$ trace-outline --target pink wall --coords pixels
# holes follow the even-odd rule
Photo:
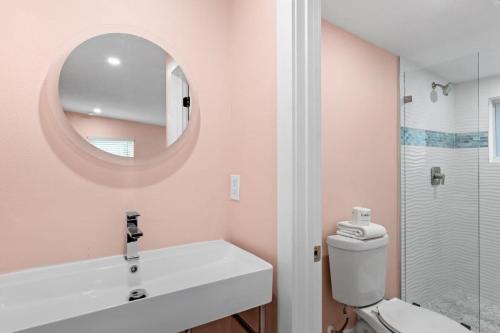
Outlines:
[[[386,227],[390,237],[386,297],[399,296],[400,280],[399,227],[399,187],[398,183],[399,129],[398,113],[399,61],[397,57],[324,21],[322,27],[322,74],[323,206],[323,233],[325,238],[334,233],[336,221],[350,219],[352,206],[363,206],[373,208],[373,221]],[[330,279],[327,251],[324,251],[323,272],[323,328],[334,322],[338,329],[342,323],[342,315],[341,306],[333,301],[331,294]]]
[[[38,266],[123,253],[124,243],[124,215],[127,210],[138,210],[142,215],[140,224],[146,236],[141,240],[141,249],[150,249],[203,240],[226,238],[275,263],[276,243],[275,198],[275,33],[275,2],[264,0],[182,0],[107,1],[93,0],[48,1],[25,0],[3,5],[0,15],[0,66],[1,78],[0,147],[2,154],[0,208],[3,212],[0,273]],[[58,150],[49,144],[40,111],[44,94],[43,87],[49,69],[62,52],[69,52],[68,46],[94,35],[109,32],[138,33],[162,45],[181,64],[198,96],[200,105],[200,126],[196,143],[190,157],[178,164],[168,176],[152,181],[141,173],[125,172],[106,166],[94,165],[83,159],[73,159],[74,152]],[[228,177],[229,173],[240,173],[242,177],[242,200],[239,204],[228,201]],[[208,325],[194,332],[237,332],[235,325],[227,320]],[[168,166],[160,163],[154,170],[163,170]],[[108,176],[113,178],[113,182],[107,182]]]
[[[161,126],[109,118],[97,116],[90,116],[73,112],[65,112],[68,119],[75,130],[84,138],[92,137],[113,138],[120,138],[133,139],[134,143],[135,157],[141,158],[157,154],[166,148],[166,130],[165,126]]]
[[[231,12],[231,27],[229,57],[231,68],[229,79],[231,83],[231,114],[230,119],[231,155],[228,161],[231,174],[241,174],[241,183],[240,202],[229,201],[229,216],[226,229],[230,241],[264,258],[275,266],[277,246],[276,175],[277,166],[276,143],[276,83],[276,1],[264,0],[232,0],[230,8]],[[268,332],[276,332],[276,314],[275,303],[268,308]]]
[[[141,243],[143,250],[200,240],[224,237],[227,206],[227,178],[228,170],[225,147],[227,140],[226,132],[229,110],[227,103],[227,80],[220,72],[226,68],[228,40],[228,0],[196,1],[161,0],[129,1],[45,1],[26,0],[5,5],[0,14],[0,35],[3,40],[0,89],[2,96],[1,131],[0,149],[3,153],[1,178],[0,207],[5,213],[1,223],[6,236],[1,245],[4,255],[0,264],[0,271],[4,272],[35,266],[117,254],[124,250],[124,212],[134,208],[142,213],[142,225],[145,235]],[[168,50],[188,72],[199,97],[202,118],[198,141],[192,154],[182,167],[169,177],[150,184],[141,185],[140,178],[137,186],[112,187],[85,177],[66,166],[44,137],[39,115],[39,97],[44,93],[41,89],[49,68],[68,42],[90,33],[95,34],[132,29],[145,31],[148,35],[168,43]],[[140,174],[123,176],[126,185],[127,177],[140,177]],[[91,230],[93,237],[81,237]]]
[[[140,211],[145,236],[140,244],[144,250],[201,240],[226,238],[276,264],[276,79],[275,0],[199,0],[87,1],[26,0],[4,5],[0,14],[1,62],[0,95],[3,109],[0,115],[0,150],[2,154],[0,208],[3,212],[0,273],[36,266],[118,254],[123,251],[124,212],[133,209]],[[198,140],[190,157],[170,175],[154,182],[143,181],[140,174],[123,174],[123,186],[112,186],[95,180],[66,165],[62,156],[49,145],[43,131],[39,111],[42,86],[50,66],[67,44],[81,37],[112,31],[145,31],[147,37],[166,42],[168,52],[182,65],[199,97],[201,119]],[[388,227],[391,237],[388,283],[388,296],[397,295],[399,288],[397,150],[397,70],[398,58],[325,23],[323,34],[323,75],[324,227],[325,235],[333,233],[334,221],[349,217],[351,205],[363,205],[374,208],[374,220]],[[327,261],[325,256],[325,276],[324,313],[325,323],[339,322],[338,306],[331,300]],[[228,175],[232,173],[242,175],[241,201],[237,203],[228,200]],[[234,323],[223,321],[205,326],[205,332],[235,332]],[[270,325],[275,332],[274,307],[270,307]],[[373,145],[373,135],[383,144]],[[83,237],[90,229],[93,237]],[[365,135],[351,135],[362,130]]]

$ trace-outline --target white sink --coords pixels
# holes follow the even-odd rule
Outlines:
[[[219,240],[191,244],[157,250],[141,252],[139,262],[125,262],[123,255],[27,270],[0,276],[0,332],[55,333],[86,333],[90,332],[123,333],[133,332],[150,333],[178,332],[255,307],[269,303],[272,297],[272,266],[263,260],[225,241]],[[149,297],[129,302],[128,297],[131,290],[142,288],[147,291]],[[134,275],[129,271],[132,264],[138,264],[139,269]]]

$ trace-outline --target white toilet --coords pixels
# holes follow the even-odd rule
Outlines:
[[[363,333],[458,333],[470,333],[469,329],[443,315],[405,302],[399,299],[384,300],[385,286],[387,245],[389,240],[387,235],[381,238],[364,241],[338,235],[328,236],[328,247],[333,298],[340,303],[353,307],[361,321],[359,326]]]

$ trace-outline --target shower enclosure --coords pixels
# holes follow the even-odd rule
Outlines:
[[[401,284],[401,297],[408,302],[417,304],[443,314],[471,328],[473,332],[500,333],[500,64],[500,53],[476,54],[423,68],[401,58]]]

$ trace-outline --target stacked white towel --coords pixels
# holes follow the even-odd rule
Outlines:
[[[356,225],[348,221],[337,222],[337,234],[340,235],[349,237],[361,240],[365,240],[382,237],[386,235],[386,229],[382,226],[374,223],[370,223],[365,226]]]

